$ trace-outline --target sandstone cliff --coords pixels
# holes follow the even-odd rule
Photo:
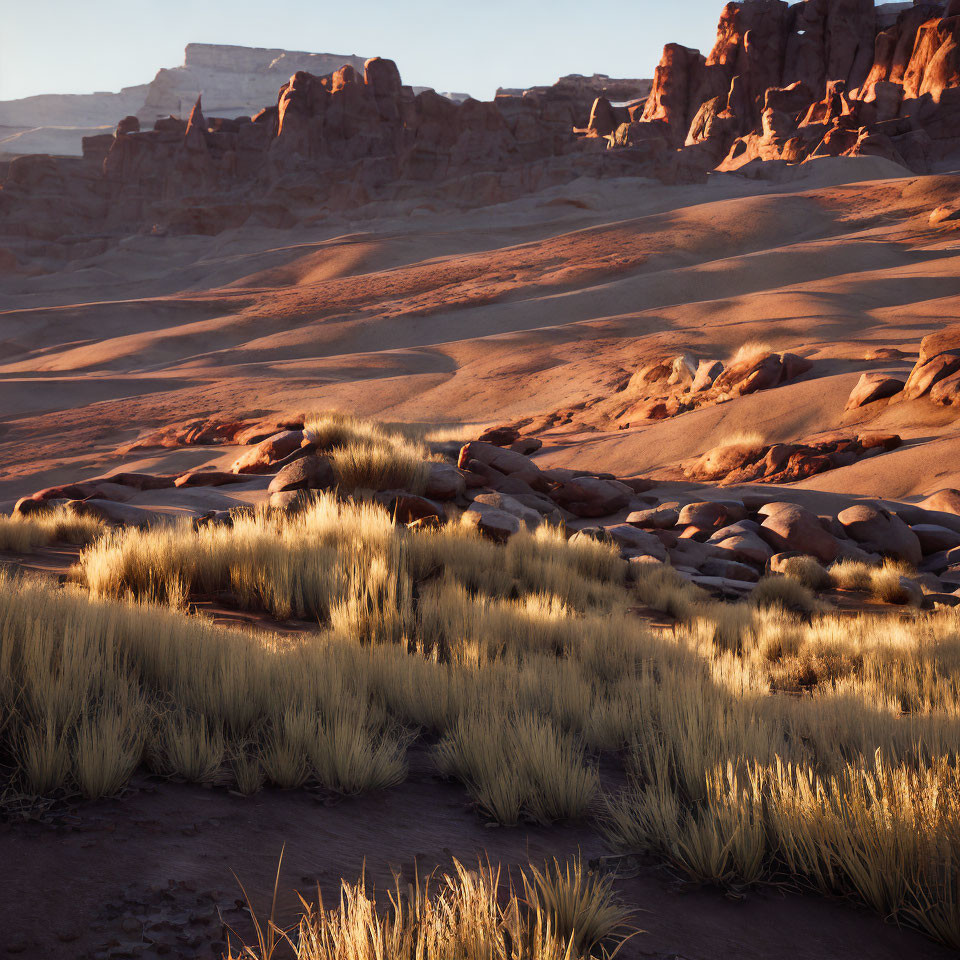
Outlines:
[[[727,4],[722,11],[715,45],[707,55],[675,43],[665,46],[648,101],[627,110],[614,108],[603,97],[595,103],[590,124],[592,135],[608,138],[612,148],[645,144],[649,150],[678,150],[705,169],[761,171],[756,165],[774,160],[787,165],[822,156],[880,155],[922,173],[960,154],[960,1],[875,5],[872,0],[804,0],[791,6],[781,0],[747,0]]]
[[[359,72],[349,63],[324,76],[297,70],[255,116],[212,117],[205,98],[198,97],[187,120],[173,116],[157,119],[148,130],[134,114],[121,120],[113,134],[84,138],[84,159],[74,162],[41,156],[21,157],[9,162],[0,193],[0,235],[72,245],[71,234],[80,234],[78,250],[86,250],[90,234],[120,235],[136,228],[167,232],[214,233],[250,221],[282,228],[306,213],[354,208],[373,202],[407,201],[418,197],[465,207],[499,202],[580,176],[653,176],[672,180],[684,174],[673,158],[649,157],[644,150],[609,152],[604,141],[575,135],[575,127],[584,107],[580,88],[558,86],[483,103],[469,98],[458,104],[428,89],[418,94],[403,84],[394,61],[373,58]]]
[[[364,61],[362,57],[227,45],[190,43],[186,47],[182,66],[160,69],[150,83],[127,87],[118,93],[100,92],[89,94],[48,94],[0,102],[0,152],[20,154],[35,152],[71,156],[82,154],[82,137],[111,132],[120,118],[131,114],[151,126],[156,119],[170,115],[185,118],[201,93],[209,111],[224,116],[251,115],[276,99],[278,88],[300,69],[320,75],[330,72],[347,63],[361,70]]]

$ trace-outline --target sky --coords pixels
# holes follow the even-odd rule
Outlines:
[[[46,93],[87,93],[149,82],[159,68],[181,65],[188,41],[388,57],[397,61],[404,82],[491,99],[498,86],[519,87],[551,83],[562,75],[604,73],[614,77],[650,77],[667,41],[709,50],[724,0],[607,0],[602,5],[584,0],[408,0],[404,3],[381,0],[287,0],[273,4],[257,0],[86,0],[30,0],[12,5],[0,30],[0,101]]]

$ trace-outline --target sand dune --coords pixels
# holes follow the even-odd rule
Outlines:
[[[898,496],[921,495],[960,479],[942,460],[955,435],[952,416],[919,400],[859,420],[842,414],[846,396],[862,371],[908,370],[911,362],[866,361],[868,351],[892,346],[912,355],[923,335],[960,316],[957,235],[949,225],[931,229],[928,212],[956,189],[956,177],[901,177],[844,185],[854,170],[887,176],[900,171],[892,165],[830,162],[804,171],[805,179],[778,186],[721,174],[705,186],[665,188],[642,181],[584,182],[472,213],[421,212],[412,216],[326,222],[285,232],[253,229],[209,237],[133,237],[65,272],[6,277],[0,322],[1,498],[13,497],[64,476],[92,475],[128,463],[115,450],[145,428],[195,415],[239,416],[333,405],[396,419],[481,421],[554,418],[552,461],[677,478],[679,464],[747,425],[771,440],[796,440],[844,426],[896,431],[911,441],[904,449],[864,464],[816,476],[806,486]],[[726,357],[755,338],[814,359],[814,370],[798,383],[663,421],[617,427],[618,394],[642,362],[661,354],[688,352],[696,358]]]

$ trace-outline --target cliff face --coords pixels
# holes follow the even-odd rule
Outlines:
[[[880,155],[922,172],[960,152],[960,1],[874,6],[872,0],[804,0],[791,6],[781,0],[745,0],[723,7],[715,45],[709,54],[668,43],[656,71],[652,92],[643,109],[630,111],[612,131],[592,123],[594,135],[608,136],[611,147],[658,143],[680,149],[705,169],[738,170],[755,161],[801,162],[810,157],[865,154]],[[595,115],[603,117],[606,107],[595,104]]]
[[[582,175],[603,176],[647,175],[670,179],[683,175],[681,167],[658,151],[614,152],[601,139],[575,136],[574,128],[583,106],[581,90],[557,87],[482,103],[469,98],[458,104],[428,89],[417,94],[403,83],[394,62],[374,57],[358,72],[350,63],[325,76],[297,70],[253,117],[211,117],[206,98],[197,98],[187,121],[168,115],[143,130],[137,116],[123,118],[113,134],[85,138],[83,160],[73,162],[40,156],[18,158],[9,164],[0,192],[0,234],[43,243],[71,244],[70,235],[119,234],[135,229],[211,234],[252,220],[281,228],[308,211],[350,209],[369,203],[425,198],[457,206],[475,206],[505,200]]]
[[[189,111],[198,96],[202,96],[209,112],[230,117],[251,115],[276,99],[278,88],[299,70],[322,76],[348,64],[358,70],[363,70],[364,59],[358,56],[303,52],[278,49],[191,43],[186,46],[183,66],[160,70],[149,85],[144,102],[135,112],[141,122],[152,124],[157,119],[171,115],[181,117]]]
[[[169,116],[186,117],[200,94],[210,113],[231,117],[254,114],[266,104],[275,103],[278,89],[297,70],[323,75],[347,63],[362,71],[364,58],[324,53],[314,53],[225,45],[191,43],[186,46],[183,65],[173,68],[162,68],[151,82],[122,89],[119,93],[103,92],[79,95],[48,94],[9,101],[0,101],[0,152],[21,153],[39,152],[78,157],[82,150],[82,137],[111,131],[122,116],[134,115],[150,127],[156,119]]]

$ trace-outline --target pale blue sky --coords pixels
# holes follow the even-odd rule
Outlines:
[[[561,74],[599,72],[622,77],[651,76],[664,43],[674,41],[708,50],[725,0],[609,0],[602,4],[579,0],[408,0],[407,4],[378,0],[288,0],[269,4],[260,0],[164,0],[29,0],[10,4],[0,28],[0,101],[42,93],[87,93],[150,81],[158,68],[180,65],[185,44],[190,41],[224,43],[394,58],[405,82],[491,98],[497,86],[526,86],[552,82]]]

